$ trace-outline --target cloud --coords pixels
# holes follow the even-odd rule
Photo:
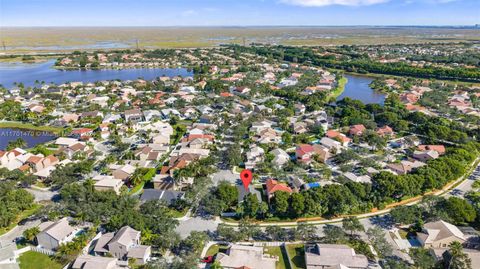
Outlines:
[[[390,0],[281,0],[282,3],[286,3],[287,4],[308,7],[317,7],[333,5],[353,6],[357,6],[372,5],[387,2]]]

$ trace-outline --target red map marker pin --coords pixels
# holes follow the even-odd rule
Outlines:
[[[248,190],[248,187],[252,180],[252,172],[249,170],[248,169],[244,169],[240,174],[240,178],[242,182],[245,189],[246,190]]]

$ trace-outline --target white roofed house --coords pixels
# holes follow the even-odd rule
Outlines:
[[[153,136],[152,141],[153,144],[168,145],[170,144],[170,135],[166,134],[158,134]]]
[[[135,167],[131,165],[127,164],[125,165],[120,167],[112,172],[113,177],[117,179],[125,180],[129,178],[135,171]]]
[[[289,162],[291,158],[290,158],[289,154],[282,149],[278,148],[276,149],[275,149],[270,152],[274,157],[272,161],[275,165],[280,166],[280,167]]]
[[[245,168],[247,169],[251,169],[255,168],[256,165],[264,160],[264,153],[265,155],[264,149],[255,145],[251,145],[250,148],[250,149],[246,154],[247,160],[245,163]]]
[[[85,255],[81,255],[74,261],[71,267],[73,269],[114,269],[127,268],[127,263],[121,264],[123,262],[121,262],[116,259],[112,257],[104,257]]]
[[[125,120],[128,122],[139,122],[143,120],[143,114],[141,110],[139,109],[133,109],[129,110],[126,110],[124,113]]]
[[[423,228],[422,232],[417,233],[417,238],[423,247],[430,248],[448,248],[451,242],[457,241],[463,244],[467,239],[465,235],[454,225],[441,220],[439,221],[426,223]]]
[[[120,194],[120,190],[121,188],[124,184],[123,180],[119,179],[115,179],[113,176],[99,175],[92,178],[95,182],[94,187],[97,191],[107,191],[111,190],[115,192],[117,195]]]
[[[73,227],[69,225],[67,218],[63,218],[55,222],[48,221],[44,222],[39,225],[40,233],[36,236],[38,245],[43,248],[51,250],[55,250],[62,244],[72,241],[76,234],[77,230]]]
[[[305,259],[306,269],[326,269],[337,268],[362,269],[367,268],[369,264],[366,256],[360,254],[356,254],[355,250],[346,245],[330,244],[316,244],[312,245],[305,245]]]
[[[327,137],[323,137],[320,141],[321,145],[328,149],[330,151],[334,150],[336,153],[340,153],[342,149],[343,148],[341,143],[340,142],[333,139]]]
[[[98,239],[93,250],[95,255],[102,256],[111,255],[120,260],[127,260],[131,258],[134,258],[137,264],[144,264],[150,260],[151,250],[151,246],[141,245],[140,240],[141,233],[138,231],[128,226],[124,226],[114,234],[113,232],[104,234]]]
[[[251,127],[250,130],[252,132],[258,133],[259,132],[266,129],[271,128],[274,124],[274,122],[268,120],[265,120],[261,121],[253,122]]]
[[[143,111],[144,117],[145,117],[145,121],[149,122],[153,120],[154,119],[160,119],[162,118],[162,114],[157,110],[145,110],[147,111]]]
[[[23,149],[17,148],[14,149],[9,151],[4,152],[0,152],[0,167],[4,167],[8,169],[9,170],[13,170],[19,168],[23,165],[24,161],[21,160],[21,156],[25,155],[27,153]]]
[[[434,150],[420,151],[415,150],[412,157],[420,161],[425,162],[434,159],[438,158],[440,156],[438,152]]]

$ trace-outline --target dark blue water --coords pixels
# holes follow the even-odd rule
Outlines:
[[[53,134],[48,132],[40,131],[27,130],[23,129],[11,128],[0,128],[0,150],[5,150],[5,149],[10,141],[18,140],[16,139],[21,138],[27,143],[27,148],[31,148],[38,144],[44,143],[52,140],[57,137]]]
[[[116,70],[112,69],[100,70],[74,70],[64,71],[51,68],[56,60],[51,60],[44,63],[36,64],[10,63],[0,63],[0,84],[7,88],[12,88],[15,82],[21,82],[26,86],[33,86],[36,80],[48,83],[62,84],[68,82],[75,82],[79,81],[89,83],[104,80],[132,80],[140,78],[147,80],[152,80],[160,76],[170,76],[168,77],[180,76],[185,77],[194,75],[185,68],[152,68],[126,69]]]
[[[383,105],[386,97],[386,95],[378,92],[369,87],[369,85],[373,80],[373,78],[369,77],[354,75],[344,75],[348,80],[347,84],[346,84],[344,92],[337,98],[337,101],[344,99],[345,97],[349,97],[352,99],[359,100],[366,104],[371,104],[375,103]]]

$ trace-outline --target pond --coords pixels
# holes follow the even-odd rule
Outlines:
[[[50,60],[46,62],[33,64],[17,63],[0,63],[0,84],[7,88],[13,88],[15,82],[21,82],[26,86],[33,86],[36,81],[43,81],[47,83],[52,82],[56,84],[61,84],[67,82],[75,82],[80,81],[85,83],[106,80],[132,80],[140,78],[147,80],[152,80],[160,76],[167,76],[171,77],[178,76],[193,76],[192,72],[184,68],[149,68],[127,69],[84,70],[73,70],[65,71],[52,68],[56,60]]]
[[[17,140],[18,138],[22,138],[27,144],[26,148],[30,148],[35,146],[35,145],[44,143],[52,140],[56,138],[55,134],[43,131],[39,131],[23,129],[13,128],[0,128],[0,150],[5,150],[9,142]]]
[[[373,80],[373,78],[365,76],[355,75],[348,75],[348,74],[344,76],[349,80],[345,86],[345,90],[337,99],[337,101],[344,99],[346,96],[352,99],[359,100],[366,104],[370,104],[375,103],[383,105],[386,97],[386,95],[382,93],[376,91],[372,89],[369,85]]]

